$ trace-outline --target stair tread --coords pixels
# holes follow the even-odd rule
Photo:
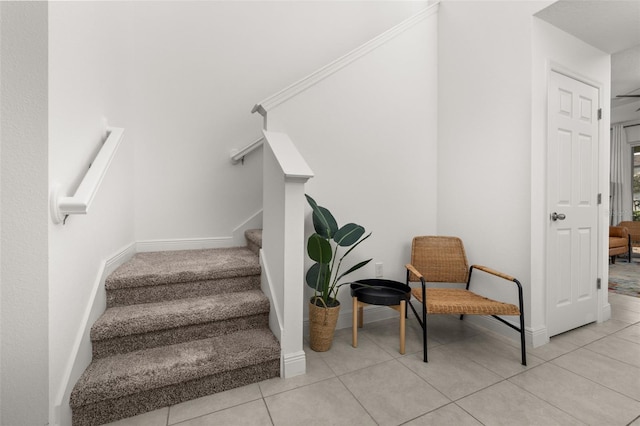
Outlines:
[[[192,380],[227,371],[231,371],[280,358],[280,345],[269,329],[265,328],[240,331],[222,336],[132,352],[94,360],[80,377],[71,395],[71,406],[76,407],[99,401],[121,397]]]
[[[258,247],[262,248],[262,229],[252,229],[245,231],[245,237],[249,244],[254,244]]]
[[[260,274],[260,266],[258,256],[246,247],[227,248],[136,253],[133,258],[123,264],[106,279],[105,286],[106,290],[164,284],[211,280]]]
[[[93,325],[91,331],[91,339],[94,341],[180,327],[253,315],[268,313],[270,308],[268,299],[260,289],[195,298],[171,300],[171,301],[114,307],[107,309],[104,313]]]

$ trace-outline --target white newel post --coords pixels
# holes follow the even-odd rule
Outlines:
[[[280,339],[282,355],[281,360],[281,375],[286,378],[306,373],[306,359],[303,347],[304,267],[305,248],[304,243],[304,231],[305,209],[304,185],[314,174],[286,134],[265,130],[263,209],[263,238],[262,259],[267,271],[268,289],[277,318],[270,323],[271,328]]]

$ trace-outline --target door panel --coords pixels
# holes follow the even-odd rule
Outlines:
[[[597,301],[596,292],[597,266],[597,230],[598,208],[597,204],[598,172],[598,121],[597,117],[598,89],[558,73],[551,71],[548,95],[547,203],[549,215],[547,233],[547,324],[550,337],[596,320]],[[557,214],[554,221],[553,213]]]

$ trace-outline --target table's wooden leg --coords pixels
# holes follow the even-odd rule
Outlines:
[[[405,353],[405,328],[406,306],[406,302],[405,300],[401,300],[400,305],[400,354],[404,355]]]
[[[352,327],[352,347],[357,348],[357,331],[359,324],[359,316],[358,301],[357,297],[352,297],[353,302]]]
[[[363,328],[363,309],[365,304],[361,302],[358,302],[358,328]]]

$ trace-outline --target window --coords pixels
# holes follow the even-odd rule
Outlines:
[[[632,147],[633,159],[633,171],[632,169],[633,177],[632,193],[633,211],[633,221],[640,221],[640,145]]]

